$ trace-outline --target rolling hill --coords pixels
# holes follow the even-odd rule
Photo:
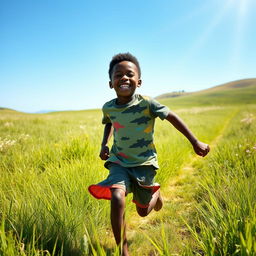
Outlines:
[[[9,113],[19,112],[13,109],[8,108],[0,107],[0,114],[2,110],[3,111],[6,113],[8,112]]]
[[[155,98],[164,104],[171,106],[175,108],[197,106],[225,105],[242,104],[256,104],[256,79],[251,79],[246,79],[234,81],[213,87],[208,89],[190,93],[183,93],[178,96],[177,95],[173,96],[173,93],[165,94],[161,95]]]

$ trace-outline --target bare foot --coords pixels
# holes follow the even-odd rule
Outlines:
[[[160,194],[160,190],[159,193],[158,198],[154,207],[155,212],[156,211],[159,211],[162,207],[163,206],[163,202],[162,198]]]

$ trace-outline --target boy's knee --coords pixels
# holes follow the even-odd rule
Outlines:
[[[121,189],[111,189],[111,195],[112,193],[111,202],[113,203],[121,205],[124,204],[125,200],[125,192]]]

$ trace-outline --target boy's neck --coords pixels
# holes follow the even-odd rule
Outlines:
[[[135,94],[131,95],[133,96],[128,97],[124,97],[120,96],[122,97],[117,96],[116,104],[119,105],[123,105],[128,104],[131,100],[132,102],[132,98],[133,99]]]

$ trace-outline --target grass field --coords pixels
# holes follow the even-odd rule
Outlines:
[[[165,204],[162,210],[143,219],[137,216],[128,194],[126,215],[128,226],[128,238],[131,255],[256,255],[256,94],[256,83],[247,86],[223,87],[180,97],[161,99],[162,102],[178,113],[200,140],[210,144],[212,150],[206,158],[196,157],[188,141],[165,121],[156,121],[155,143],[158,151],[160,168],[156,177],[161,186]],[[12,256],[53,255],[118,255],[110,227],[109,202],[95,199],[87,192],[88,185],[103,180],[108,173],[98,156],[103,128],[101,124],[101,110],[65,112],[57,112],[46,114],[28,114],[2,109],[0,113],[0,239],[0,255]]]

